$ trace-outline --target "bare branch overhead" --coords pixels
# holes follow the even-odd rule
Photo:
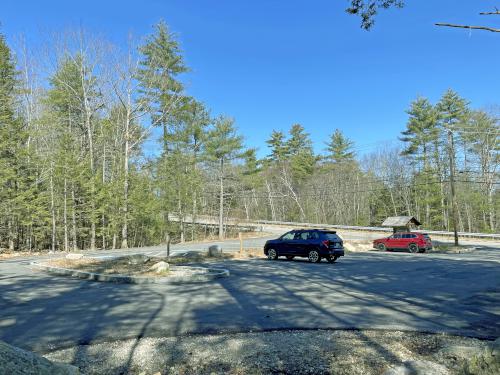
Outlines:
[[[500,32],[500,29],[493,28],[489,27],[481,26],[459,25],[446,23],[437,23],[434,25],[438,26],[451,27],[458,28],[473,29],[484,30],[494,32]]]

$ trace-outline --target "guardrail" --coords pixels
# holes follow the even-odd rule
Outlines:
[[[326,228],[359,231],[384,232],[393,232],[390,228],[384,227],[349,226],[345,225],[323,224],[291,222],[276,221],[258,220],[253,220],[252,223],[272,225],[281,225],[301,227],[320,228]],[[467,232],[458,232],[458,236],[464,238],[479,238],[496,240],[500,240],[500,234],[475,233]],[[427,233],[431,235],[444,236],[454,236],[454,233],[449,231],[421,230],[413,230],[414,232]]]
[[[234,218],[226,218],[224,222],[225,225],[230,225],[248,227],[259,225],[275,225],[310,228],[324,228],[344,230],[355,231],[364,231],[373,232],[392,233],[392,229],[385,227],[349,226],[345,225],[309,223],[262,220],[241,220]],[[500,234],[475,233],[467,232],[458,232],[458,236],[461,238],[472,238],[479,239],[500,240]],[[217,225],[219,219],[206,215],[201,215],[196,218],[196,223],[200,224]],[[440,236],[453,237],[454,233],[447,231],[421,230],[414,230],[414,232],[427,233],[434,236]],[[169,214],[169,219],[173,221],[180,221],[179,215],[173,214]],[[192,216],[185,216],[183,221],[187,223],[192,223]]]

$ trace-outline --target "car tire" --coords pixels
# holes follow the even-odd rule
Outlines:
[[[386,244],[380,243],[377,245],[377,249],[381,251],[386,251],[387,249],[385,245]]]
[[[314,263],[318,263],[321,261],[321,257],[318,251],[316,250],[310,250],[308,254],[308,258],[309,262]]]
[[[277,251],[275,249],[271,248],[269,248],[267,254],[267,258],[270,260],[276,260],[278,257]]]
[[[408,245],[408,249],[410,253],[415,253],[419,252],[419,248],[417,244],[413,243],[412,243]]]
[[[339,256],[328,255],[326,258],[329,263],[335,263],[336,261],[339,257]]]
[[[286,259],[290,261],[294,259],[294,256],[292,255],[288,255],[287,254]]]

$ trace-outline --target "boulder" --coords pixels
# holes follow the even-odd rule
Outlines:
[[[134,265],[147,263],[150,259],[150,258],[145,255],[141,254],[134,254],[129,256],[128,257],[128,263],[130,264],[134,264]]]
[[[43,357],[36,354],[10,345],[0,340],[0,374],[19,375],[23,374],[30,375],[75,375],[80,373],[77,367],[66,364],[52,362]]]
[[[208,256],[211,257],[217,257],[222,255],[222,249],[220,245],[213,245],[208,248]]]
[[[496,356],[500,356],[500,338],[498,338],[494,341],[489,343],[489,345],[488,345],[494,354]]]
[[[168,271],[170,267],[169,263],[162,261],[155,263],[154,265],[150,267],[150,270],[156,272],[156,273],[160,273]]]
[[[78,260],[83,258],[84,256],[83,254],[77,253],[68,253],[65,258],[71,260]]]

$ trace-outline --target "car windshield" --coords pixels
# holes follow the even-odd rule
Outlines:
[[[293,240],[295,235],[295,232],[291,231],[293,232],[288,232],[281,236],[280,239],[285,240]]]

